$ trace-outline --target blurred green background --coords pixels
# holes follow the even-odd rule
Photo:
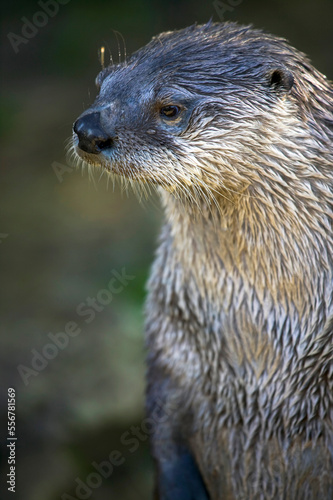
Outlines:
[[[143,423],[145,378],[142,307],[145,295],[144,286],[148,273],[162,216],[157,199],[142,206],[132,194],[121,193],[120,187],[107,186],[106,177],[95,176],[94,184],[84,172],[68,169],[59,181],[53,165],[66,165],[64,146],[74,120],[95,99],[94,79],[100,68],[97,52],[100,45],[106,45],[116,60],[118,56],[117,30],[123,35],[128,54],[147,43],[158,32],[219,19],[213,2],[176,0],[163,1],[135,0],[91,1],[63,0],[56,15],[44,17],[35,13],[43,11],[40,1],[20,1],[2,4],[1,85],[1,210],[0,241],[2,309],[0,345],[1,367],[1,400],[2,486],[6,485],[7,464],[6,421],[7,387],[15,387],[17,402],[17,498],[28,500],[49,500],[69,498],[117,499],[150,499],[153,474],[146,433],[140,436],[136,451],[123,444],[121,437]],[[332,26],[333,4],[332,0],[270,2],[247,0],[226,2],[224,19],[253,24],[290,40],[292,44],[309,55],[316,67],[333,79],[333,35]],[[17,366],[32,367],[33,349],[40,353],[50,341],[49,334],[62,332],[69,321],[76,321],[82,333],[70,339],[66,348],[59,350],[43,369],[27,376],[25,385]],[[134,278],[87,324],[77,313],[76,308],[89,297],[93,298],[106,287],[114,271],[120,272],[124,268]],[[84,482],[94,470],[93,462],[104,462],[115,449],[124,457],[123,463],[84,496],[76,497],[77,477]],[[31,27],[25,42],[17,38],[27,20],[42,24],[34,34]]]

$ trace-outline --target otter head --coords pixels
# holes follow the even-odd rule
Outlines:
[[[132,55],[128,61],[107,67],[98,75],[96,82],[99,93],[93,105],[80,116],[74,124],[73,147],[78,156],[90,164],[100,166],[110,172],[126,178],[161,186],[175,193],[193,193],[206,200],[217,195],[251,192],[254,196],[289,186],[292,198],[294,190],[292,184],[300,174],[309,176],[319,168],[315,163],[319,143],[311,130],[312,123],[319,129],[315,114],[325,113],[326,103],[315,102],[317,93],[313,82],[324,82],[324,77],[311,68],[304,57],[284,41],[256,30],[231,23],[221,24],[208,23],[202,26],[194,26],[180,31],[164,33],[156,37],[145,47]],[[308,161],[303,161],[310,153],[313,157]]]
[[[290,115],[285,111],[294,82],[293,70],[288,65],[289,48],[285,43],[258,31],[232,24],[208,24],[201,26],[193,26],[183,30],[161,34],[123,63],[109,66],[98,75],[96,82],[99,93],[93,105],[78,118],[74,125],[74,145],[77,155],[88,163],[102,166],[111,173],[181,191],[191,188],[195,190],[227,188],[241,189],[254,178],[254,172],[242,172],[242,165],[248,165],[254,149],[260,150],[263,156],[268,142],[274,139],[274,130],[281,138],[281,129],[288,140]]]

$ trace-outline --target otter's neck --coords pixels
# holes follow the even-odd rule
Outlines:
[[[285,309],[293,309],[299,317],[318,308],[317,300],[330,302],[332,295],[332,257],[329,253],[328,232],[318,225],[317,220],[324,221],[321,207],[314,204],[310,207],[319,212],[310,217],[307,211],[291,202],[285,203],[279,199],[263,200],[253,196],[240,196],[231,202],[221,199],[219,206],[215,205],[208,207],[203,204],[199,207],[180,202],[171,194],[164,192],[162,197],[169,226],[172,258],[179,262],[184,275],[184,280],[191,276],[203,290],[211,290],[213,301],[225,292],[217,276],[223,275],[248,297],[255,295],[263,308],[267,301]],[[318,269],[325,269],[327,273],[318,273]]]

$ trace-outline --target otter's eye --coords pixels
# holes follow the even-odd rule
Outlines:
[[[179,114],[181,110],[181,109],[179,106],[175,105],[169,105],[161,108],[160,113],[163,116],[169,118],[176,118]]]

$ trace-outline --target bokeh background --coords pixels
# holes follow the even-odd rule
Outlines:
[[[142,307],[145,295],[144,285],[149,271],[162,214],[156,198],[142,206],[132,194],[122,193],[120,187],[107,186],[107,179],[96,174],[94,183],[87,174],[67,167],[64,146],[74,120],[95,99],[94,79],[100,68],[97,53],[99,46],[106,45],[117,61],[119,46],[123,55],[124,44],[115,31],[122,33],[128,54],[137,49],[159,32],[219,18],[213,2],[199,0],[137,1],[131,0],[62,0],[57,13],[42,18],[35,13],[42,11],[41,3],[33,0],[2,2],[1,85],[1,213],[0,236],[1,280],[1,321],[0,352],[2,476],[2,498],[14,498],[6,489],[7,451],[5,444],[7,387],[15,387],[17,402],[17,498],[25,500],[48,500],[78,498],[138,500],[150,498],[153,479],[153,466],[149,453],[147,433],[141,434],[135,451],[122,443],[122,436],[142,424],[144,417],[144,379],[145,375]],[[332,79],[333,75],[333,4],[332,0],[285,0],[274,2],[254,0],[226,1],[219,4],[225,19],[253,24],[288,39],[295,46],[308,54],[317,68]],[[19,365],[32,369],[33,352],[41,352],[50,341],[49,334],[62,332],[69,321],[75,321],[82,330],[42,369],[26,375],[26,385],[18,371]],[[94,298],[104,289],[115,271],[120,273],[123,268],[133,277],[95,316],[88,325],[77,313],[77,307],[89,297]],[[125,459],[102,484],[76,496],[77,477],[85,483],[94,469],[93,462],[106,461],[113,450],[118,450]],[[22,36],[22,27],[35,19],[42,27],[28,29],[26,43],[14,36]]]

